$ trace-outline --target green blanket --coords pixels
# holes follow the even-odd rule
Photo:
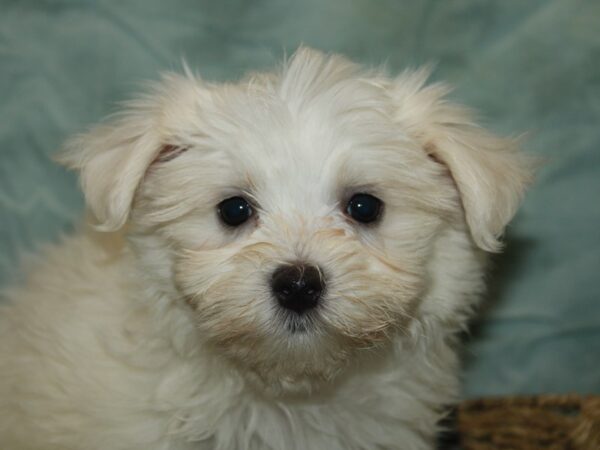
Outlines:
[[[81,212],[83,203],[74,178],[49,160],[68,135],[81,130],[115,109],[114,104],[135,92],[141,80],[156,78],[161,70],[180,68],[182,56],[206,78],[219,80],[238,77],[246,70],[272,66],[301,43],[340,53],[367,64],[386,63],[392,72],[424,63],[437,63],[434,79],[444,79],[458,86],[453,98],[479,108],[490,127],[504,133],[531,132],[527,145],[529,152],[545,157],[547,163],[507,235],[508,251],[495,259],[495,276],[481,322],[476,324],[466,352],[465,395],[553,392],[600,392],[600,0],[500,0],[416,1],[384,0],[258,0],[254,1],[148,0],[109,1],[59,0],[0,0],[0,284],[18,279],[17,256],[68,231]]]

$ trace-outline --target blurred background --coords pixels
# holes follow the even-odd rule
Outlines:
[[[526,150],[547,160],[516,219],[507,231],[507,252],[494,258],[490,294],[467,342],[464,393],[466,397],[520,393],[600,393],[600,0],[481,0],[430,1],[375,0],[169,0],[45,0],[0,0],[0,287],[18,279],[18,256],[71,230],[81,214],[83,205],[75,177],[52,163],[50,157],[71,133],[79,132],[116,109],[116,102],[129,98],[145,79],[156,79],[162,70],[180,70],[182,57],[205,78],[212,80],[234,80],[248,70],[270,68],[302,43],[328,51],[339,52],[367,65],[386,64],[391,73],[426,63],[437,63],[433,78],[455,84],[454,99],[479,109],[485,125],[498,132],[509,134],[529,133]]]

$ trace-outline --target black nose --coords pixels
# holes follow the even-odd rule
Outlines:
[[[311,265],[286,265],[277,268],[273,274],[271,282],[271,286],[273,293],[282,307],[292,310],[299,314],[317,306],[320,297],[324,288],[324,281],[321,273],[319,269]]]

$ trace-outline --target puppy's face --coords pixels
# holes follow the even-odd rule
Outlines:
[[[294,98],[295,93],[277,95],[275,91],[240,88],[212,88],[213,105],[204,105],[205,117],[196,117],[167,142],[175,142],[185,151],[173,159],[167,154],[150,168],[136,200],[133,222],[147,234],[159,235],[171,251],[173,280],[178,291],[194,311],[202,335],[218,346],[220,351],[267,374],[330,376],[358,350],[380,345],[407,325],[425,281],[425,265],[433,240],[457,195],[439,165],[429,159],[419,146],[406,137],[391,120],[391,100],[364,81],[354,80],[334,99],[319,91],[314,97]]]
[[[89,156],[77,159],[84,172],[84,189],[95,215],[109,228],[116,228],[129,219],[133,244],[145,270],[155,279],[157,288],[187,304],[193,314],[203,340],[266,385],[287,390],[305,389],[333,377],[364,352],[385,346],[408,331],[412,321],[422,319],[421,304],[433,276],[431,268],[438,239],[447,229],[468,230],[480,247],[490,246],[514,211],[526,176],[496,148],[485,148],[495,156],[462,160],[461,150],[448,156],[440,146],[472,147],[473,138],[484,147],[501,142],[468,125],[462,111],[438,103],[442,88],[422,88],[422,74],[406,75],[403,82],[388,80],[379,75],[363,73],[348,61],[305,50],[298,53],[279,75],[257,75],[236,85],[209,86],[192,77],[166,79],[153,96],[136,105],[118,126],[100,128],[72,145],[71,158],[92,140],[119,141],[112,159],[99,149],[89,150]],[[470,166],[490,179],[482,181],[487,185],[505,176],[520,177],[506,193],[500,182],[490,195],[506,212],[490,218],[490,211],[473,211],[475,201],[489,201],[473,179],[465,188],[462,174],[452,166]],[[124,171],[106,187],[97,186],[88,163],[98,159],[95,174]],[[491,167],[486,163],[495,157],[511,168]],[[451,128],[460,126],[458,136],[450,136]]]

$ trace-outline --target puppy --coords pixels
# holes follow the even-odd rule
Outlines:
[[[10,290],[0,312],[0,448],[8,450],[125,450],[384,449],[431,450],[439,418],[458,395],[456,335],[464,326],[484,287],[485,254],[500,249],[499,237],[518,206],[531,175],[530,164],[510,140],[495,137],[474,124],[468,111],[445,100],[448,89],[440,84],[426,86],[426,71],[407,72],[392,80],[379,71],[367,71],[341,57],[302,48],[276,72],[251,75],[236,84],[211,84],[188,72],[183,76],[170,74],[118,116],[69,142],[59,161],[80,172],[83,191],[95,223],[45,251],[24,286]]]

